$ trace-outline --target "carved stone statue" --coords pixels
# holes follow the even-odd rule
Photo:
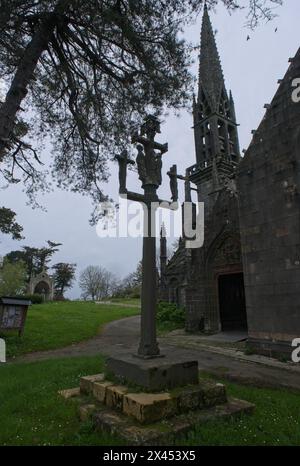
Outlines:
[[[177,171],[177,166],[175,165],[173,165],[170,169],[168,173],[167,173],[170,179],[170,186],[172,197],[171,197],[174,202],[176,202],[178,199],[178,190]]]
[[[162,152],[157,152],[154,150],[152,141],[140,138],[140,142],[144,145],[138,144],[137,146],[138,154],[136,159],[138,170],[139,178],[142,182],[143,185],[151,185],[160,186],[162,181],[161,168],[162,170]]]
[[[143,146],[140,144],[138,145],[137,146],[138,154],[136,158],[136,162],[138,171],[139,178],[142,182],[143,185],[146,184],[147,180],[147,178],[146,163]]]
[[[128,154],[126,150],[123,150],[120,155],[116,156],[117,161],[118,159],[119,167],[119,194],[123,194],[127,192],[126,186],[127,170],[127,165],[130,164],[134,164],[134,161],[128,159]]]

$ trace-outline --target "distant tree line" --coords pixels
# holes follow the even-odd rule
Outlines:
[[[30,279],[44,271],[53,270],[52,277],[54,281],[55,299],[64,299],[64,294],[73,284],[75,278],[76,268],[76,264],[60,262],[50,266],[49,264],[52,258],[62,244],[48,240],[45,247],[37,248],[39,247],[24,246],[20,249],[11,251],[3,258],[3,262],[0,268],[0,295],[18,295],[26,293]]]
[[[134,273],[131,273],[124,278],[120,280],[112,273],[106,270],[104,267],[91,265],[87,267],[80,273],[79,284],[81,291],[81,296],[83,299],[100,300],[106,299],[112,297],[119,297],[123,298],[130,297],[140,297],[142,277],[142,266],[140,261]]]

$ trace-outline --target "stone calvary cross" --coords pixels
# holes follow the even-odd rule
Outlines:
[[[156,239],[155,234],[156,230],[155,219],[155,214],[158,203],[161,203],[161,207],[169,208],[173,210],[177,208],[178,193],[177,184],[177,178],[174,174],[175,166],[173,166],[169,173],[172,193],[172,201],[164,201],[159,199],[157,195],[157,189],[161,185],[162,181],[161,171],[162,167],[162,155],[168,151],[168,144],[161,144],[155,141],[156,134],[160,132],[160,121],[154,116],[149,115],[145,119],[140,132],[135,133],[132,137],[132,143],[136,144],[138,153],[136,159],[136,163],[144,194],[135,193],[127,190],[126,185],[127,165],[135,163],[127,157],[127,151],[123,151],[122,154],[116,157],[119,164],[119,194],[127,197],[127,199],[143,203],[144,209],[144,224],[143,247],[142,270],[141,315],[141,328],[140,341],[137,356],[142,358],[149,359],[161,356],[156,335],[157,280],[156,261]]]

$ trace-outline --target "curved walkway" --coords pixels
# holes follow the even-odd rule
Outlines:
[[[198,360],[200,370],[204,370],[219,376],[235,381],[261,386],[286,387],[300,390],[300,366],[293,367],[289,365],[265,358],[260,358],[256,356],[240,356],[234,351],[229,352],[221,348],[215,348],[202,345],[189,347],[189,340],[187,336],[180,338],[169,335],[159,339],[162,354],[165,349],[172,347],[172,352],[181,356],[185,356],[189,359]],[[111,322],[106,325],[101,333],[91,339],[59,349],[30,353],[9,361],[9,363],[16,362],[30,362],[56,358],[67,357],[89,356],[101,354],[108,356],[116,356],[124,354],[124,352],[135,352],[137,348],[139,337],[140,316],[134,316]]]

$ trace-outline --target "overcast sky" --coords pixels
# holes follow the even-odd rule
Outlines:
[[[267,24],[263,24],[253,32],[245,28],[245,11],[235,13],[230,16],[223,7],[219,7],[215,13],[210,13],[213,26],[216,31],[216,38],[225,78],[227,90],[231,89],[235,100],[237,119],[240,125],[239,134],[241,149],[247,148],[251,139],[251,130],[257,128],[264,114],[264,104],[270,102],[278,87],[277,80],[283,77],[288,67],[288,58],[294,56],[300,45],[300,30],[299,26],[300,0],[285,0],[283,7],[277,9],[279,17]],[[61,249],[55,256],[53,262],[73,262],[77,264],[77,279],[81,270],[90,264],[103,266],[121,278],[133,270],[141,257],[142,245],[141,240],[127,238],[117,239],[99,238],[94,227],[90,226],[88,221],[92,210],[91,202],[85,197],[59,190],[38,198],[48,212],[30,208],[20,186],[13,186],[1,192],[1,204],[14,210],[17,214],[18,222],[24,226],[25,241],[18,242],[2,235],[0,246],[0,254],[4,255],[11,250],[20,248],[23,244],[42,247],[47,239],[63,243]],[[169,142],[169,152],[164,156],[163,175],[173,163],[177,163],[179,172],[184,172],[185,168],[195,163],[195,156],[191,113],[182,110],[179,118],[171,115],[166,118],[162,125],[161,142]],[[194,23],[185,30],[185,38],[199,45],[202,15],[201,14]],[[118,180],[115,169],[105,190],[117,200]],[[165,175],[164,184],[159,193],[169,199],[169,180]],[[135,190],[139,184],[132,173],[128,181],[129,189]],[[67,296],[74,298],[81,296],[77,282]],[[198,64],[196,54],[192,72],[197,76]],[[249,33],[250,41],[246,40]]]

